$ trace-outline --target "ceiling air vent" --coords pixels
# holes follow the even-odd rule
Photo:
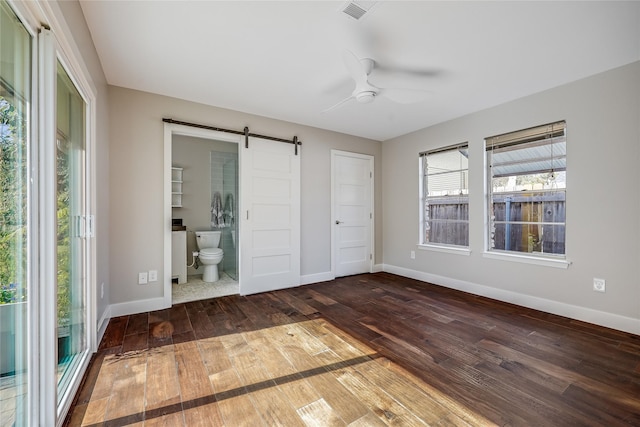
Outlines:
[[[341,9],[341,11],[355,20],[359,20],[375,5],[376,1],[348,1]]]

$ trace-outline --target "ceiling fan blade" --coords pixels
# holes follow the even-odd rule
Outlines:
[[[427,98],[427,95],[432,92],[426,90],[412,89],[388,88],[380,89],[380,95],[384,96],[393,101],[397,103],[404,104],[408,104],[422,102]]]
[[[349,73],[356,83],[356,86],[367,85],[367,71],[362,62],[358,59],[354,53],[348,50],[343,51],[343,59]]]
[[[334,105],[322,111],[322,113],[325,113],[333,110],[339,107],[349,101],[355,98],[353,95],[346,98]]]

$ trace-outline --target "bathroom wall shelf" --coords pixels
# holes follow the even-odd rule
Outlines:
[[[172,200],[172,207],[182,207],[183,181],[183,168],[175,167],[171,167],[171,178],[172,194],[171,192]]]

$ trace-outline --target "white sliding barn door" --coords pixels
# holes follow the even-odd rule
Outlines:
[[[373,156],[332,150],[332,191],[333,233],[332,246],[334,275],[338,277],[371,272],[373,263],[372,243],[373,201]]]
[[[249,137],[249,148],[241,147],[241,214],[241,269],[240,294],[245,295],[296,286],[300,284],[300,146],[296,156],[292,144]]]

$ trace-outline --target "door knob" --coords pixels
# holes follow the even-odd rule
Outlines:
[[[337,220],[336,219],[335,224],[337,224],[338,225],[342,223],[341,221]]]

